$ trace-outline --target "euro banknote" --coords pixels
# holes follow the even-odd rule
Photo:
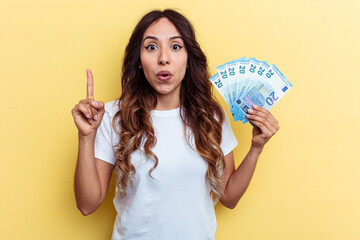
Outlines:
[[[244,124],[249,121],[246,117],[247,111],[254,105],[260,106],[270,111],[275,104],[290,90],[293,86],[282,73],[273,63],[270,67],[267,62],[257,60],[254,58],[248,58],[244,57],[239,59],[228,62],[217,67],[217,73],[215,74],[209,79],[213,85],[230,107],[230,111],[233,115],[234,121],[240,121]]]

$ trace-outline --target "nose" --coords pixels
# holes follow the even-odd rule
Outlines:
[[[160,52],[158,63],[161,65],[164,65],[169,64],[169,54],[166,48],[165,50],[164,47]]]

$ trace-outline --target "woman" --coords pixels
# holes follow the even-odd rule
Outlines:
[[[185,17],[173,10],[148,12],[135,27],[126,49],[123,65],[122,92],[120,99],[106,104],[94,100],[92,71],[87,70],[88,82],[88,94],[86,99],[79,102],[72,111],[75,123],[79,131],[79,149],[75,177],[75,192],[77,205],[82,214],[87,215],[95,211],[103,201],[107,192],[112,171],[117,173],[117,184],[114,202],[117,212],[112,239],[214,239],[216,228],[216,221],[213,204],[218,200],[228,208],[234,208],[248,186],[254,171],[257,160],[265,144],[279,128],[276,119],[267,111],[259,106],[249,110],[247,117],[254,126],[251,149],[241,164],[235,171],[233,151],[237,143],[226,115],[212,95],[206,58],[196,41],[192,26]]]

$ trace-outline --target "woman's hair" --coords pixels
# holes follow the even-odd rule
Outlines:
[[[192,25],[185,17],[176,11],[167,9],[163,11],[155,10],[148,13],[142,18],[133,31],[125,51],[122,68],[122,92],[119,103],[119,109],[113,120],[113,128],[120,134],[120,138],[115,155],[117,159],[115,170],[117,174],[117,186],[121,197],[126,196],[126,188],[133,185],[131,177],[136,171],[131,162],[131,154],[137,150],[143,152],[148,158],[152,158],[155,162],[149,173],[151,178],[151,172],[158,166],[158,157],[151,151],[157,142],[149,113],[157,106],[156,91],[148,83],[140,66],[140,49],[144,33],[151,24],[162,18],[166,18],[173,23],[181,35],[188,54],[188,66],[180,90],[180,115],[184,123],[184,131],[189,128],[193,137],[196,148],[195,149],[208,164],[207,176],[215,202],[220,198],[225,168],[224,156],[220,146],[222,135],[222,124],[224,120],[224,112],[212,94],[206,57],[197,43]],[[187,134],[186,140],[191,147],[189,138]],[[121,126],[119,130],[116,126]]]

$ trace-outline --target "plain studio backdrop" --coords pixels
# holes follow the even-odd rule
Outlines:
[[[203,1],[186,0],[180,1],[91,1],[1,0],[0,5],[0,99],[1,107],[0,134],[0,240],[35,239],[85,239],[89,240],[110,239],[116,213],[112,203],[115,188],[114,175],[105,203],[93,214],[84,218],[76,207],[73,186],[73,180],[77,154],[77,132],[70,111],[79,100],[86,97],[86,68],[93,69],[96,99],[106,102],[119,98],[121,91],[120,81],[122,56],[132,30],[142,15],[152,9],[174,8],[187,16],[194,25],[200,45],[207,56],[212,75],[218,65],[245,56],[274,63],[294,86],[272,110],[280,125],[280,130],[266,146],[260,158],[253,178],[247,191],[234,210],[227,209],[220,204],[215,207],[218,225],[216,240],[241,239],[253,240],[278,239],[360,239],[360,173],[359,83],[360,47],[360,2],[355,0],[334,1],[306,0],[247,1],[243,0]],[[234,151],[236,164],[239,165],[250,146],[251,126],[232,121],[228,106],[220,95],[216,94],[228,114],[239,145]]]

